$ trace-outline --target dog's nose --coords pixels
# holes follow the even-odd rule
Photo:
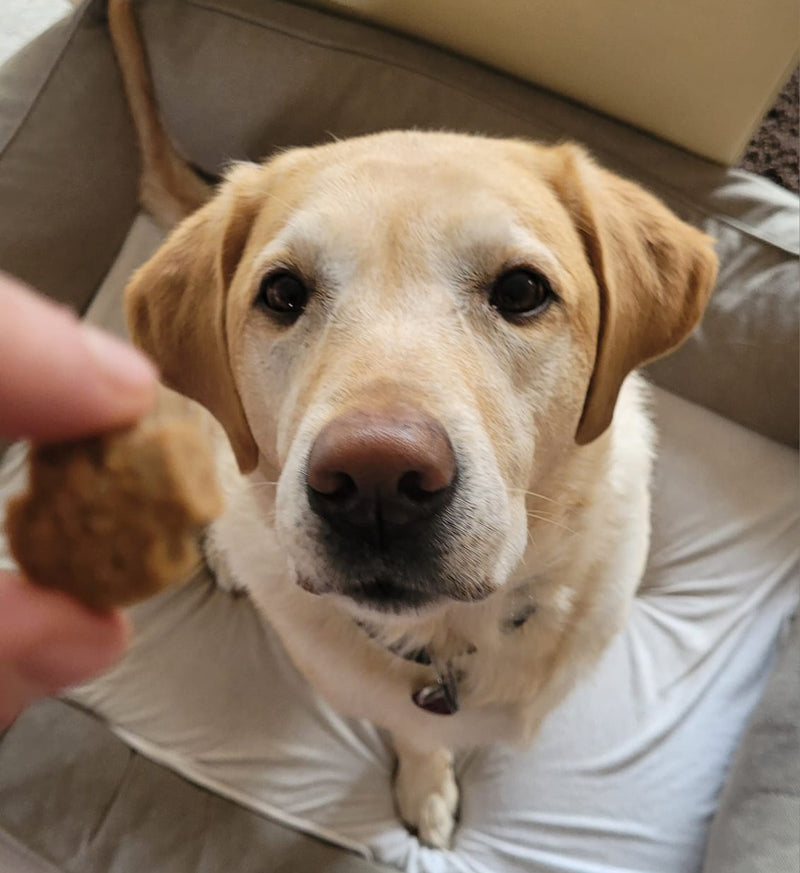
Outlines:
[[[331,421],[316,438],[309,456],[307,474],[309,502],[315,512],[336,527],[375,539],[380,544],[383,538],[412,523],[432,517],[443,510],[452,497],[457,468],[452,446],[442,425],[427,414],[409,405],[399,404],[375,411],[353,410]]]

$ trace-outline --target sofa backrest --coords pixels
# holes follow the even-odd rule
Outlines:
[[[796,61],[800,36],[800,7],[795,0],[694,0],[688,4],[657,0],[556,0],[402,0],[306,0],[314,5],[356,16],[428,41],[575,100],[669,140],[700,155],[730,165],[735,163]]]
[[[361,22],[279,0],[141,0],[137,4],[160,107],[167,127],[184,155],[210,174],[219,174],[231,158],[263,159],[281,148],[394,127],[444,128],[549,141],[572,139],[585,143],[605,165],[651,189],[679,214],[715,236],[722,267],[718,285],[701,326],[681,349],[648,370],[657,383],[769,437],[796,446],[798,414],[798,257],[800,218],[797,197],[765,180],[711,163],[634,129],[534,87],[432,47]],[[103,0],[91,0],[75,18],[41,40],[0,72],[0,266],[83,312],[114,257],[136,211],[137,152],[105,24]]]

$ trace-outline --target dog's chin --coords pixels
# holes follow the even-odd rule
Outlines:
[[[378,578],[349,587],[340,593],[341,598],[353,604],[359,612],[365,611],[392,614],[428,611],[443,603],[446,598],[438,593],[415,589],[410,589],[400,585],[390,578]]]
[[[373,613],[396,614],[426,611],[444,603],[449,599],[440,593],[405,587],[388,577],[380,577],[364,582],[353,583],[341,588],[337,588],[305,577],[297,577],[297,584],[307,592],[318,595],[333,595],[347,609],[358,615],[362,615],[366,612]]]
[[[343,606],[356,615],[361,616],[365,613],[399,614],[408,613],[430,613],[453,602],[476,602],[486,599],[494,589],[488,583],[468,592],[444,592],[436,590],[413,588],[400,584],[394,579],[384,576],[364,581],[354,582],[339,589],[299,575],[296,581],[299,586],[310,593],[318,595],[326,594],[334,595]]]

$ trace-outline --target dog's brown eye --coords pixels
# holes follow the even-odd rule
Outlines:
[[[262,281],[259,290],[258,303],[270,311],[279,315],[288,320],[293,321],[303,312],[309,297],[308,289],[302,280],[293,273],[286,271],[281,271],[267,275]]]
[[[536,314],[544,310],[555,296],[548,280],[538,272],[522,269],[515,269],[502,274],[496,281],[491,290],[489,303],[502,314],[511,318]]]

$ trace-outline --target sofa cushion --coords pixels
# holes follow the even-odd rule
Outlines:
[[[29,709],[0,740],[0,869],[8,873],[222,873],[297,873],[302,870],[330,873],[390,873],[350,853],[277,824],[185,780],[148,760],[117,739],[98,718],[60,701],[41,701]]]
[[[120,80],[104,21],[91,6],[85,4],[81,11],[54,26],[0,68],[0,270],[16,275],[37,289],[82,312],[111,265],[128,230],[137,206],[138,155]]]
[[[798,665],[800,661],[800,622],[796,617],[783,642],[782,651],[757,709],[738,748],[710,834],[703,873],[782,873],[800,869],[800,695],[798,687]]]
[[[598,3],[593,0],[561,0],[557,3],[521,3],[517,0],[439,0],[434,6],[427,0],[405,0],[401,3],[387,3],[382,0],[304,0],[345,15],[356,16],[432,42],[573,99],[725,164],[734,163],[779,86],[797,60],[797,9],[787,0],[762,0],[757,6],[748,0],[727,0],[724,8],[709,2],[676,5],[655,0],[638,0],[634,13],[628,4]]]

